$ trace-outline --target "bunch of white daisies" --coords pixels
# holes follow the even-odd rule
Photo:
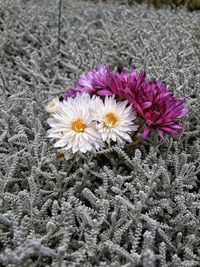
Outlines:
[[[118,101],[112,96],[106,96],[103,100],[98,96],[91,96],[87,93],[83,93],[81,94],[77,94],[74,98],[70,97],[60,102],[58,98],[53,99],[47,106],[46,109],[51,115],[47,122],[52,127],[48,131],[48,137],[58,139],[54,146],[61,148],[65,155],[76,154],[81,152],[85,153],[89,151],[94,152],[114,142],[121,143],[125,141],[131,142],[132,140],[130,135],[132,132],[137,130],[137,126],[133,123],[136,118],[136,114],[133,110],[132,106],[126,101]]]

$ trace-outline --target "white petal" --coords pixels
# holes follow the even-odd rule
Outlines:
[[[66,146],[67,142],[68,141],[64,138],[63,138],[59,140],[54,144],[54,147],[62,147]]]
[[[137,126],[135,126],[133,121],[135,120],[136,116],[136,114],[131,105],[129,105],[127,101],[125,101],[117,102],[114,96],[110,97],[106,95],[104,102],[102,100],[98,102],[98,108],[94,109],[94,119],[96,116],[96,120],[100,123],[97,126],[98,131],[101,135],[103,141],[110,142],[108,141],[112,140],[116,142],[121,142],[124,140],[130,142],[131,138],[129,134],[131,131],[135,131],[137,130]],[[109,125],[106,121],[106,128],[105,125],[105,115],[109,113],[111,113],[110,112],[115,114],[118,119],[118,121],[114,126],[111,124]]]
[[[57,112],[53,114],[53,118],[49,118],[48,122],[51,128],[48,132],[49,137],[58,139],[54,146],[57,147],[61,147],[70,153],[76,153],[81,152],[85,153],[88,151],[93,151],[97,148],[99,149],[103,145],[101,137],[97,130],[96,125],[92,120],[94,120],[93,115],[94,111],[90,108],[93,104],[96,98],[91,99],[89,95],[85,93],[86,94],[79,94],[74,98],[70,98],[60,103],[56,111]],[[78,119],[82,120],[87,126],[83,132],[78,132],[74,131],[71,127],[72,123]],[[98,102],[102,102],[99,99]]]

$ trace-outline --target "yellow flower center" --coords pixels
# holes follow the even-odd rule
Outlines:
[[[73,121],[71,125],[71,129],[77,132],[83,132],[86,127],[86,124],[80,119],[76,119],[78,120]]]
[[[105,116],[104,125],[104,127],[115,127],[118,122],[118,118],[114,113],[110,112],[111,113],[107,113]]]

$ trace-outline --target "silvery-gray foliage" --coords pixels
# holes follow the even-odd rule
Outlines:
[[[130,6],[108,3],[96,4],[75,0],[62,0],[62,9],[60,54],[58,54],[58,1],[8,0],[0,0],[0,30],[1,34],[0,51],[1,60],[0,85],[0,260],[1,266],[50,266],[54,267],[77,266],[103,266],[184,267],[200,266],[200,195],[199,190],[200,164],[200,42],[200,14],[196,12],[190,13],[183,9],[175,11],[149,9],[143,5]],[[170,85],[171,90],[179,97],[184,96],[191,112],[183,122],[185,129],[184,133],[175,139],[167,138],[165,143],[160,143],[155,136],[132,147],[115,146],[111,149],[105,149],[93,157],[87,155],[79,160],[59,161],[52,143],[46,136],[48,126],[46,122],[48,116],[44,110],[45,105],[53,96],[62,94],[67,87],[72,86],[77,75],[98,65],[108,63],[114,67],[119,61],[126,66],[131,58],[136,68],[145,70],[150,77],[154,76]]]

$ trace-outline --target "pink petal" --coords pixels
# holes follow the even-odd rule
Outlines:
[[[145,102],[142,104],[143,109],[149,108],[152,104],[152,102],[147,102],[149,101]]]
[[[167,127],[160,127],[161,130],[167,133],[171,136],[174,137],[175,136],[179,133],[180,133],[182,129],[180,129],[178,130]]]
[[[97,94],[101,96],[106,96],[104,95],[112,96],[113,94],[111,91],[107,90],[101,90],[97,91]]]
[[[146,127],[142,135],[142,138],[145,139],[147,138],[151,131],[151,128],[150,127]]]
[[[159,137],[161,141],[165,141],[165,139],[162,133],[158,128],[157,130],[157,134]]]

